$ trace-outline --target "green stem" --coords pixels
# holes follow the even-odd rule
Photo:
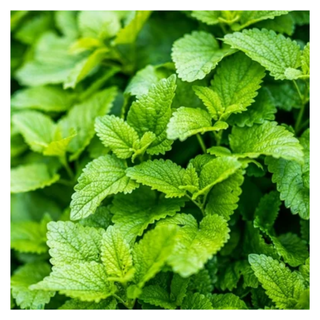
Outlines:
[[[203,205],[196,201],[192,199],[192,197],[187,194],[185,195],[199,208],[204,216],[205,216],[205,214],[204,210]]]
[[[73,182],[74,179],[74,173],[73,173],[71,168],[70,167],[66,158],[66,157],[65,155],[62,159],[61,157],[61,163],[62,163],[64,167],[67,172],[68,175]]]
[[[296,119],[295,128],[295,132],[298,133],[300,129],[300,125],[303,117],[305,106],[305,104],[303,104],[300,109],[297,120]]]
[[[113,296],[121,303],[126,307],[129,309],[130,309],[126,302],[116,294],[114,292]]]
[[[207,150],[203,140],[201,136],[199,135],[201,134],[198,134],[196,135],[199,143],[203,152],[206,153],[207,153]]]
[[[227,34],[228,33],[225,27],[224,23],[219,22],[221,23],[219,24],[224,34]]]
[[[220,146],[222,137],[222,131],[221,129],[218,133],[214,132],[213,131],[215,138],[217,147],[218,146]]]
[[[293,82],[300,98],[302,102],[303,105],[304,103],[304,99],[298,86],[296,81],[294,79]]]

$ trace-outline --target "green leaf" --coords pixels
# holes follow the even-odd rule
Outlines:
[[[221,16],[221,11],[212,11],[214,10],[207,11],[202,11],[198,10],[196,11],[192,11],[191,16],[202,22],[207,24],[210,25],[218,24],[220,22],[219,20],[220,14]]]
[[[121,27],[118,15],[112,11],[81,11],[78,15],[78,23],[80,32],[83,37],[87,37],[98,38],[102,40],[115,36]]]
[[[114,298],[109,297],[109,298],[102,300],[98,303],[92,302],[87,302],[75,299],[71,299],[67,301],[60,307],[59,306],[59,310],[115,310],[117,306],[117,300]]]
[[[277,189],[280,193],[280,199],[285,202],[285,206],[291,210],[292,214],[299,214],[302,219],[309,219],[310,200],[309,199],[309,188],[305,186],[303,179],[302,173],[302,169],[300,164],[294,161],[289,161],[282,159],[274,159],[270,157],[265,158],[265,162],[268,166],[268,171],[272,173],[272,181],[277,184]]]
[[[195,93],[207,108],[207,109],[211,116],[214,120],[218,120],[219,116],[223,113],[224,109],[223,109],[221,100],[217,92],[213,91],[211,88],[207,87],[197,86],[193,86],[193,89]]]
[[[249,126],[250,128],[254,124],[262,124],[267,120],[271,120],[269,121],[275,120],[275,114],[277,110],[274,104],[274,102],[270,93],[266,88],[262,88],[259,92],[258,96],[255,98],[255,102],[245,111],[241,113],[229,115],[231,116],[228,119],[228,123],[232,125],[236,125],[239,127]]]
[[[64,89],[73,88],[75,88],[77,84],[89,75],[94,69],[100,65],[102,61],[106,58],[107,54],[109,51],[109,49],[105,47],[101,47],[103,48],[98,48],[92,53],[87,57],[82,60],[75,65],[75,66],[70,72],[68,76],[65,80],[63,85]]]
[[[57,291],[70,297],[79,299],[82,301],[94,301],[98,303],[100,300],[105,299],[110,296],[115,292],[115,288],[113,284],[108,281],[106,271],[103,265],[93,261],[89,262],[69,264],[59,266],[54,266],[50,275],[35,285],[30,286],[31,291],[32,290]]]
[[[247,27],[252,24],[256,23],[263,20],[272,19],[279,16],[285,15],[290,11],[271,11],[266,10],[262,11],[242,11],[240,15],[240,23],[232,26],[233,30],[237,31]]]
[[[158,198],[157,193],[145,187],[141,187],[128,195],[119,194],[114,197],[112,204],[111,211],[114,215],[112,218],[116,228],[120,230],[121,236],[131,243],[135,240],[137,236],[141,236],[150,223],[151,225],[156,221],[164,218],[168,216],[173,216],[184,205],[184,201],[181,199],[168,199],[161,197]]]
[[[183,141],[190,136],[196,134],[200,133],[202,134],[208,131],[218,131],[222,129],[225,129],[229,126],[223,122],[217,123],[212,126],[211,120],[211,116],[206,110],[192,108],[180,107],[173,114],[168,124],[167,133],[167,137],[174,140],[178,138]]]
[[[85,227],[79,224],[73,223],[69,221],[59,221],[57,222],[50,222],[48,225],[48,231],[47,235],[48,239],[47,243],[50,249],[49,252],[51,257],[50,261],[52,265],[59,266],[76,263],[93,261],[100,262],[100,248],[103,231],[103,229],[98,229],[89,227]]]
[[[270,191],[272,192],[266,194],[261,198],[258,206],[255,211],[255,216],[253,224],[255,228],[256,227],[265,232],[267,232],[272,228],[275,221],[278,215],[280,208],[281,202],[279,198],[279,193],[276,191]]]
[[[93,214],[104,198],[111,194],[115,194],[120,192],[129,193],[138,186],[136,183],[126,176],[126,163],[112,155],[106,155],[92,161],[88,164],[79,178],[78,183],[75,187],[76,192],[72,195],[71,210],[70,216],[72,220],[77,220]]]
[[[94,214],[89,216],[89,217],[79,220],[79,223],[83,225],[84,226],[90,227],[107,229],[108,226],[112,224],[111,221],[112,215],[109,209],[110,208],[105,206],[101,206],[96,209],[96,210]]]
[[[60,127],[64,136],[68,135],[71,129],[77,131],[77,136],[72,140],[68,146],[67,151],[71,153],[70,160],[74,160],[78,158],[81,153],[90,142],[95,133],[94,128],[95,117],[104,115],[110,111],[113,101],[115,98],[117,91],[115,87],[111,87],[98,92],[80,104],[73,106],[66,116],[60,120],[58,124]]]
[[[149,65],[144,68],[138,71],[133,77],[130,81],[124,92],[134,96],[139,97],[147,94],[149,90],[152,86],[157,84],[158,81],[168,76],[167,72],[165,72],[162,68],[155,66]]]
[[[293,267],[296,267],[303,264],[308,257],[309,253],[305,241],[300,239],[296,234],[291,233],[287,233],[281,235],[277,237],[273,236],[270,236],[271,240],[272,240],[276,250],[283,258],[286,263]]]
[[[51,221],[50,215],[46,214],[40,222],[31,221],[27,221],[11,222],[11,248],[12,248],[20,252],[28,252],[35,253],[39,254],[47,252],[48,248],[46,243],[47,239],[46,235],[47,229],[47,223]]]
[[[212,306],[210,299],[206,296],[202,294],[198,293],[194,293],[194,294],[189,293],[183,301],[181,308],[181,309],[192,310],[209,310],[213,309]]]
[[[151,11],[137,11],[136,10],[135,15],[131,21],[123,28],[118,32],[116,37],[113,43],[117,45],[122,44],[129,44],[134,43],[140,31],[143,27],[145,23],[148,19],[151,13]]]
[[[40,110],[46,112],[60,112],[67,111],[71,106],[72,102],[72,98],[71,94],[65,91],[58,87],[50,86],[42,86],[38,87],[32,87],[24,89],[19,90],[15,92],[11,99],[11,106],[15,108],[23,110],[26,109],[35,109]]]
[[[15,125],[23,136],[25,140],[30,146],[30,148],[34,151],[43,153],[44,155],[53,156],[57,156],[64,157],[65,153],[70,142],[76,135],[73,129],[68,132],[65,132],[66,136],[63,137],[60,129],[51,119],[51,118],[39,112],[35,111],[24,111],[14,115],[12,120],[14,125]]]
[[[310,75],[310,43],[307,43],[304,48],[301,55],[301,67],[304,74],[305,75]]]
[[[219,48],[219,45],[216,39],[209,33],[202,31],[195,31],[190,34],[188,34],[174,43],[172,49],[172,59],[174,62],[179,76],[183,81],[192,82],[198,79],[202,79],[213,70],[222,59],[226,56],[233,53],[235,51],[228,48]]]
[[[50,265],[45,262],[35,262],[23,265],[16,269],[11,279],[11,285],[12,295],[15,300],[16,304],[22,309],[44,309],[45,304],[48,304],[51,298],[55,295],[54,291],[29,290],[29,286],[36,283],[41,280],[50,273]]]
[[[242,192],[241,186],[244,180],[243,174],[243,170],[239,169],[235,173],[231,175],[225,180],[220,182],[213,186],[208,196],[208,201],[205,209],[207,214],[217,214],[228,220],[238,206],[239,197]]]
[[[135,282],[140,288],[143,287],[146,282],[152,278],[160,271],[163,266],[167,261],[172,251],[175,244],[175,238],[177,230],[175,226],[162,225],[164,226],[158,226],[144,235],[143,239],[136,243],[133,249],[133,259],[136,270],[134,277]]]
[[[237,113],[245,111],[254,101],[254,99],[257,95],[257,91],[260,87],[262,80],[265,75],[264,68],[244,55],[243,53],[239,52],[223,60],[217,69],[217,73],[216,74],[211,82],[211,89],[218,95],[212,103],[216,104],[216,109],[221,109],[224,111],[219,114],[220,119],[224,120],[232,113]],[[237,68],[233,67],[237,64]]]
[[[198,292],[202,294],[208,294],[212,292],[213,290],[213,282],[207,269],[201,269],[199,272],[186,279],[190,279],[190,281],[187,290],[190,292]]]
[[[165,289],[157,285],[151,285],[143,288],[142,293],[139,297],[139,299],[140,299],[146,303],[147,303],[167,309],[175,309],[176,307],[174,303],[170,301],[169,294]]]
[[[140,137],[142,137],[144,133],[150,131],[154,133],[157,138],[149,147],[147,152],[152,155],[162,153],[162,154],[171,149],[172,141],[167,140],[166,129],[167,125],[171,116],[171,106],[176,87],[176,76],[172,74],[169,78],[160,80],[157,84],[151,87],[146,95],[141,95],[137,101],[133,102],[128,113],[127,120],[128,124],[136,130]]]
[[[150,186],[153,190],[157,190],[165,193],[167,198],[177,197],[181,197],[185,195],[185,191],[179,188],[183,183],[184,169],[174,163],[170,160],[165,160],[161,159],[159,160],[147,161],[140,164],[136,166],[128,168],[126,171],[127,176],[136,181],[145,185]]]
[[[182,303],[187,293],[187,289],[190,281],[190,278],[183,278],[179,275],[178,274],[174,274],[171,282],[170,289],[170,300],[175,302],[176,307],[177,306],[181,306]]]
[[[290,36],[294,33],[295,29],[295,24],[294,20],[292,16],[293,11],[292,11],[288,14],[278,16],[273,19],[265,20],[258,23],[254,26],[260,29],[264,28],[266,29],[270,29],[278,33],[284,33]]]
[[[41,189],[47,186],[49,186],[58,181],[60,177],[56,172],[56,168],[54,168],[44,163],[33,163],[19,166],[11,169],[11,193],[16,193],[32,191],[37,189]]]
[[[200,190],[192,195],[195,200],[199,195],[206,194],[210,191],[213,186],[226,179],[237,171],[241,167],[241,163],[237,159],[233,157],[219,157],[210,161],[203,166],[200,173],[199,178]]]
[[[113,226],[109,226],[105,233],[103,235],[101,247],[101,258],[106,268],[107,274],[112,277],[116,279],[115,281],[127,282],[132,276],[132,271],[130,274],[130,270],[132,267],[132,260],[131,251],[128,242],[123,238],[122,234],[118,229]]]
[[[75,11],[55,11],[54,14],[55,23],[57,27],[64,36],[70,39],[74,39],[78,37],[79,36],[79,32],[77,22],[77,12]]]
[[[72,55],[68,54],[68,48],[70,44],[70,40],[64,37],[60,37],[50,31],[42,35],[35,47],[34,59],[25,63],[16,73],[15,76],[21,85],[30,86],[40,86],[48,84],[56,84],[64,82],[76,64],[83,59],[83,55]]]
[[[38,152],[42,152],[45,148],[53,139],[53,134],[55,130],[55,125],[51,118],[45,115],[40,112],[34,111],[24,111],[13,115],[12,121],[19,131],[23,136],[25,140],[29,145],[32,150]]]
[[[95,130],[98,136],[102,142],[105,146],[110,148],[118,157],[123,159],[128,158],[132,155],[139,146],[139,139],[138,135],[135,130],[122,119],[112,115],[97,118],[95,124]]]
[[[293,69],[296,70],[301,66],[300,57],[300,48],[298,44],[290,39],[285,37],[281,34],[277,35],[274,31],[265,29],[260,30],[256,29],[252,29],[250,30],[245,30],[241,33],[237,32],[232,34],[229,34],[224,37],[224,42],[234,48],[242,51],[253,60],[258,62],[269,71],[271,75],[277,80],[281,80],[288,79],[286,73]]]
[[[248,309],[245,302],[238,297],[238,296],[232,293],[228,293],[224,294],[213,294],[209,296],[214,310],[239,310]]]
[[[38,40],[41,35],[45,32],[49,30],[51,22],[51,18],[49,12],[41,12],[41,13],[35,16],[29,17],[29,19],[28,20],[24,20],[23,24],[21,26],[15,34],[15,38],[24,43],[24,44],[31,45]]]
[[[181,277],[187,277],[198,272],[211,257],[218,252],[229,238],[229,230],[225,220],[217,215],[211,215],[205,217],[200,223],[200,227],[189,226],[187,225],[179,229],[177,236],[179,240],[175,245],[172,254],[171,254],[168,262],[172,267],[174,272],[178,273]]]
[[[231,135],[229,137],[230,145],[233,152],[236,153],[242,157],[257,158],[260,154],[269,155],[275,158],[282,158],[287,160],[291,160],[299,162],[303,162],[303,155],[302,148],[298,141],[291,132],[287,131],[283,126],[279,126],[276,122],[266,122],[261,125],[254,125],[250,128],[246,127],[243,128],[233,127]]]
[[[293,309],[295,306],[301,294],[305,288],[301,276],[297,272],[293,272],[282,263],[264,255],[250,254],[249,257],[249,262],[255,274],[265,290],[267,294],[279,309]]]

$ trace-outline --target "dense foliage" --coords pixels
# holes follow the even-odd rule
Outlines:
[[[32,309],[309,309],[309,13],[301,11],[203,11],[185,12],[81,11],[34,12],[19,11],[11,13],[11,115],[11,308]]]

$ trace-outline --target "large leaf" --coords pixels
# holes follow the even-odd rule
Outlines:
[[[249,56],[252,60],[256,61],[266,68],[276,80],[282,80],[287,79],[291,80],[300,76],[301,71],[297,69],[301,66],[300,55],[300,48],[298,44],[290,39],[285,37],[281,34],[277,35],[274,31],[265,29],[260,30],[256,29],[249,30],[245,30],[241,33],[237,32],[232,34],[229,34],[224,37],[224,42],[232,46],[231,47],[242,51]]]
[[[202,31],[195,31],[190,34],[188,34],[174,43],[172,50],[172,59],[176,66],[177,72],[180,78],[185,81],[192,82],[199,79],[202,79],[213,70],[220,61],[226,56],[234,52],[234,51],[228,48],[219,48],[219,45],[215,38],[209,33]]]
[[[103,199],[109,195],[118,193],[120,192],[129,193],[138,186],[136,183],[126,176],[126,166],[125,162],[111,155],[105,155],[89,163],[83,171],[82,175],[78,178],[78,183],[75,187],[75,192],[72,197],[71,208],[71,219],[76,220],[86,217],[94,213],[96,209],[100,204]]]
[[[166,129],[167,125],[171,116],[171,105],[174,97],[176,86],[176,76],[172,74],[169,78],[160,80],[158,83],[150,88],[147,94],[139,96],[139,99],[132,104],[128,113],[127,120],[128,124],[134,128],[138,133],[141,138],[145,132],[152,131],[156,136],[156,138],[150,146],[147,152],[150,154],[157,154],[162,153],[162,154],[171,149],[172,141],[167,140]]]

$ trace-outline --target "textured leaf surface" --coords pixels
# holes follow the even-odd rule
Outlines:
[[[101,249],[101,258],[106,268],[108,275],[112,276],[121,280],[125,280],[128,272],[132,266],[132,260],[131,251],[129,245],[125,239],[123,238],[122,233],[113,226],[109,226],[107,230],[103,235]]]
[[[192,82],[199,79],[202,79],[213,70],[220,61],[226,56],[234,52],[228,48],[219,48],[219,45],[215,38],[209,33],[201,31],[195,31],[190,34],[188,34],[174,43],[172,50],[172,60],[174,61],[179,77],[184,81]]]
[[[132,154],[139,146],[139,139],[138,135],[135,130],[122,119],[112,115],[106,116],[97,118],[95,124],[95,130],[98,136],[102,142],[105,146],[110,148],[118,157],[124,159],[129,158]]]
[[[202,194],[206,194],[210,191],[213,186],[222,181],[226,179],[237,171],[241,167],[241,163],[233,157],[219,157],[212,160],[205,164],[201,169],[199,177],[200,190],[193,195],[193,198],[195,198]]]
[[[214,78],[211,82],[211,87],[213,91],[217,93],[221,105],[226,118],[231,113],[245,111],[247,107],[251,105],[254,101],[254,99],[257,95],[257,91],[260,87],[260,84],[265,74],[264,69],[260,65],[244,55],[243,53],[239,52],[223,60],[217,69],[217,72]],[[237,68],[233,67],[237,64]]]
[[[150,146],[148,150],[148,154],[157,154],[162,153],[162,154],[171,149],[172,142],[167,139],[166,132],[166,128],[171,115],[171,105],[174,97],[176,86],[176,76],[172,74],[169,78],[160,80],[157,84],[151,87],[146,95],[141,95],[137,101],[133,102],[128,113],[127,120],[128,124],[134,128],[138,133],[140,137],[146,132],[150,131],[154,133],[157,138]]]
[[[229,220],[234,211],[238,206],[239,197],[242,192],[241,186],[244,180],[243,171],[239,169],[225,180],[213,186],[208,196],[208,201],[206,206],[206,210],[207,214],[217,214],[221,216],[227,220]]]
[[[154,229],[145,234],[142,240],[138,243],[136,243],[133,249],[133,259],[136,270],[134,279],[137,284],[141,287],[157,273],[161,270],[162,266],[166,263],[172,251],[175,243],[175,239],[177,228],[174,226],[163,225],[165,226],[158,226]]]
[[[248,309],[244,301],[240,299],[237,295],[230,293],[226,293],[228,294],[214,294],[210,296],[211,303],[214,310],[233,310],[244,309]]]
[[[76,131],[77,135],[68,146],[67,152],[73,153],[69,159],[74,160],[78,158],[80,154],[89,143],[94,135],[94,122],[96,117],[104,115],[110,111],[114,99],[116,95],[116,87],[111,87],[95,94],[80,104],[73,106],[66,116],[58,122],[64,136],[67,136],[72,129]]]
[[[151,187],[153,190],[157,190],[165,193],[167,198],[176,197],[181,197],[185,195],[185,191],[180,189],[179,186],[183,185],[183,177],[184,169],[174,163],[170,160],[165,160],[162,159],[158,160],[148,161],[134,167],[129,168],[126,170],[127,176],[138,182]]]
[[[254,124],[261,124],[268,120],[275,120],[275,114],[277,111],[274,102],[270,93],[267,89],[263,88],[259,92],[258,96],[255,98],[255,102],[245,111],[241,113],[229,115],[231,116],[228,119],[228,123],[234,125],[241,127],[247,126],[251,127]]]
[[[133,191],[132,194],[126,195],[120,194],[115,196],[111,210],[114,215],[112,218],[116,228],[120,230],[122,236],[130,243],[135,240],[136,237],[142,235],[144,230],[151,224],[158,220],[175,214],[184,205],[184,201],[181,199],[168,199],[162,197],[158,198],[156,192],[145,187],[141,187],[138,189]]]
[[[174,274],[171,282],[170,291],[170,297],[171,301],[174,301],[177,306],[181,306],[183,300],[187,293],[187,289],[190,281],[190,278],[183,278],[177,274]]]
[[[100,260],[100,248],[103,230],[89,227],[85,227],[79,224],[73,223],[69,221],[50,222],[47,227],[48,231],[47,235],[48,239],[47,243],[50,249],[49,252],[51,257],[50,261],[52,265],[59,266],[69,264],[94,261],[99,262]]]
[[[72,99],[71,95],[58,87],[44,86],[39,87],[32,87],[24,89],[19,90],[12,96],[11,101],[11,106],[18,109],[35,109],[47,112],[52,112],[50,111],[58,112],[62,112],[67,110],[71,107]]]
[[[11,285],[12,295],[14,298],[17,305],[22,309],[44,309],[45,304],[49,303],[50,299],[55,295],[55,292],[53,291],[29,290],[29,286],[36,283],[41,280],[50,273],[50,265],[45,262],[36,262],[23,265],[16,270],[11,278]]]
[[[102,299],[105,299],[114,293],[115,289],[112,283],[108,282],[104,266],[96,262],[92,261],[93,262],[76,263],[68,265],[59,266],[59,267],[54,266],[50,275],[42,280],[42,281],[30,287],[31,291],[32,290],[58,291],[62,294],[64,294],[72,298],[77,298],[83,301],[93,301],[98,302]]]
[[[195,227],[185,226],[179,229],[178,236],[179,241],[175,245],[174,250],[169,259],[168,263],[172,266],[173,270],[183,277],[187,277],[199,271],[204,265],[215,253],[219,251],[224,244],[229,238],[228,229],[226,221],[217,215],[211,215],[205,217],[200,223],[199,228]]]
[[[174,112],[172,117],[169,122],[167,130],[167,134],[168,138],[174,140],[179,138],[181,142],[190,136],[199,133],[203,134],[208,131],[218,131],[222,129],[226,129],[227,125],[228,124],[224,123],[220,126],[219,124],[212,126],[211,121],[211,117],[209,113],[205,110],[192,108],[180,107]]]
[[[230,145],[233,152],[252,158],[257,158],[260,154],[269,155],[275,158],[282,158],[288,160],[293,160],[301,163],[303,160],[303,155],[302,148],[298,141],[291,132],[287,131],[283,126],[279,126],[276,122],[266,122],[261,125],[254,125],[249,128],[244,127],[244,128],[233,127],[231,135],[229,137]]]
[[[15,193],[26,192],[34,190],[43,188],[52,184],[59,180],[60,176],[57,173],[53,172],[53,168],[43,163],[31,163],[33,164],[22,165],[18,167],[11,169],[11,193]]]
[[[304,184],[302,173],[301,165],[294,161],[289,161],[282,159],[274,159],[268,156],[265,161],[268,166],[268,171],[273,174],[272,181],[277,184],[277,188],[280,193],[280,199],[285,201],[286,207],[290,208],[291,212],[295,214],[299,213],[300,217],[304,219],[309,219],[309,209],[310,205],[309,194],[309,189]]]
[[[184,300],[182,304],[181,309],[194,310],[208,310],[213,309],[212,306],[210,299],[204,295],[199,293],[195,293],[193,294],[188,294],[186,298]]]
[[[114,298],[109,298],[102,300],[98,303],[92,302],[87,302],[75,299],[71,299],[67,301],[60,307],[59,306],[59,310],[112,310],[116,309],[117,305],[117,300]]]
[[[286,233],[278,237],[270,236],[270,237],[274,244],[275,248],[279,254],[283,257],[284,261],[293,267],[296,267],[303,264],[309,255],[307,247],[305,241],[300,239],[296,234],[290,233]]]
[[[249,262],[253,269],[255,274],[265,290],[267,294],[276,305],[279,308],[290,309],[294,308],[302,292],[305,288],[301,276],[296,272],[291,272],[284,264],[264,255],[251,254],[249,257]]]
[[[224,42],[228,44],[233,48],[241,50],[253,60],[259,63],[268,70],[273,77],[277,80],[292,79],[286,75],[287,73],[295,70],[300,67],[300,46],[294,41],[281,35],[278,35],[273,31],[265,29],[260,30],[256,29],[252,29],[250,30],[245,30],[241,33],[237,32],[232,34],[229,34],[224,37]]]
[[[109,195],[118,193],[120,192],[129,193],[138,186],[136,183],[126,176],[125,171],[126,167],[124,162],[111,155],[105,155],[89,163],[83,171],[82,175],[78,178],[78,183],[75,187],[75,192],[72,197],[71,208],[71,218],[75,220],[84,218],[94,213],[96,209],[100,204],[103,199]]]
[[[278,215],[280,208],[281,202],[279,198],[279,193],[276,191],[271,191],[270,193],[266,194],[261,198],[258,206],[255,211],[255,213],[254,226],[259,228],[263,231],[267,232],[272,228],[275,221]]]
[[[157,285],[150,285],[152,286],[147,286],[143,288],[142,294],[139,296],[139,300],[140,299],[147,303],[167,309],[175,309],[176,307],[174,303],[170,301],[169,293],[163,288]]]

